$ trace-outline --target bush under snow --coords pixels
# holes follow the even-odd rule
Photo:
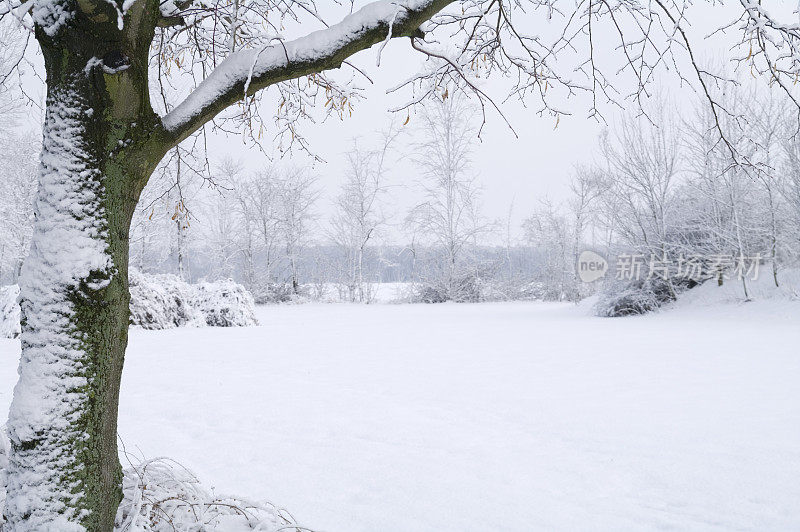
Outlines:
[[[683,280],[671,283],[659,278],[639,279],[622,282],[616,281],[609,284],[598,296],[594,309],[595,315],[603,317],[620,317],[644,314],[659,309],[664,305],[676,300],[676,296],[689,288],[689,284]]]
[[[132,270],[130,274],[130,324],[147,329],[166,329],[178,327],[200,327],[204,326],[227,327],[239,327],[257,325],[254,299],[244,287],[232,281],[205,282],[194,285],[184,282],[176,276],[167,274],[147,275]],[[18,303],[19,287],[12,285],[0,287],[0,337],[15,338],[20,335],[20,311]]]
[[[131,324],[148,329],[163,329],[186,326],[196,327],[205,325],[223,327],[252,326],[257,324],[254,309],[255,305],[252,295],[242,286],[230,280],[195,284],[190,284],[171,274],[147,275],[137,272],[131,272],[130,279],[131,303]]]
[[[672,286],[674,294],[666,282],[660,279],[652,279],[622,282],[612,282],[598,295],[593,307],[593,313],[598,316],[613,317],[643,314],[665,307],[672,308],[676,306],[687,307],[718,306],[724,304],[749,302],[762,300],[795,301],[800,299],[800,268],[780,269],[777,287],[768,265],[761,265],[761,270],[756,279],[748,278],[744,282],[740,279],[726,275],[723,284],[719,286],[716,278],[709,279],[699,284],[683,279],[674,280]]]
[[[207,326],[228,327],[248,326],[257,324],[254,309],[254,300],[252,295],[241,285],[231,280],[210,283],[206,282],[191,286],[193,293],[192,304],[204,318]]]
[[[114,528],[115,532],[186,532],[219,530],[227,532],[264,531],[287,531],[298,532],[306,529],[295,525],[293,517],[286,511],[266,502],[251,501],[239,498],[216,495],[202,486],[196,476],[190,470],[167,458],[158,458],[139,462],[124,470],[123,483],[123,500],[118,509]]]
[[[471,271],[456,276],[448,283],[443,279],[435,279],[410,284],[406,298],[407,302],[432,304],[448,302],[471,303],[486,301],[484,290],[486,284],[482,278]]]
[[[130,311],[130,324],[147,329],[163,329],[186,326],[203,326],[205,322],[204,316],[192,303],[193,291],[188,283],[180,280],[177,276],[165,274],[161,275],[145,275],[131,270],[129,282],[131,296]]]

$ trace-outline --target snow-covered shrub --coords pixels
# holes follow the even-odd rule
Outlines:
[[[207,325],[221,327],[239,327],[256,325],[257,321],[254,312],[254,300],[252,295],[241,285],[231,280],[200,283],[193,287],[193,294],[192,304],[203,316]]]
[[[457,302],[478,302],[485,301],[484,290],[485,281],[473,272],[469,272],[453,278],[450,284],[437,280],[420,282],[411,284],[405,299],[413,303],[425,303],[432,304],[450,301]]]
[[[195,285],[187,283],[173,274],[145,274],[132,269],[129,279],[131,297],[130,308],[130,324],[146,329],[155,330],[183,327],[197,327],[206,326],[229,327],[258,325],[255,315],[255,305],[252,295],[242,286],[230,280],[215,282],[206,282]],[[15,285],[0,287],[0,337],[15,338],[20,334],[20,311],[18,303],[19,287]]]
[[[283,303],[292,301],[295,294],[290,283],[268,283],[268,284],[260,286],[255,289],[253,295],[256,304],[264,304]]]
[[[501,301],[511,301],[517,299],[519,288],[516,283],[503,279],[489,279],[481,282],[481,297],[483,301],[490,301],[494,302]]]
[[[147,329],[165,329],[177,327],[191,327],[210,326],[227,327],[256,325],[253,298],[243,286],[229,280],[216,282],[206,282],[195,285],[187,283],[176,276],[168,274],[148,275],[132,271],[130,276],[131,310],[130,324]]]
[[[20,324],[20,308],[18,303],[19,289],[18,285],[0,286],[0,338],[14,338],[18,337],[21,331]]]
[[[147,275],[131,270],[129,283],[131,292],[130,315],[130,323],[145,329],[165,329],[177,327],[192,326],[196,327],[206,324],[206,319],[202,313],[193,303],[194,290],[189,284],[181,280],[176,276],[167,274],[155,275]]]
[[[544,295],[547,289],[542,281],[531,281],[530,282],[524,283],[519,287],[518,294],[518,299],[522,300],[535,301],[544,300]]]
[[[663,305],[676,300],[676,296],[687,289],[690,285],[685,282],[668,282],[659,278],[641,279],[624,282],[614,282],[608,285],[599,295],[594,311],[596,315],[604,317],[618,317],[643,314],[658,309]]]
[[[160,458],[140,462],[125,470],[123,480],[123,500],[118,509],[115,524],[115,532],[159,532],[219,530],[224,531],[252,530],[271,531],[289,531],[298,532],[306,529],[294,525],[294,519],[288,512],[265,502],[251,501],[239,498],[218,496],[203,487],[191,471],[170,459]]]

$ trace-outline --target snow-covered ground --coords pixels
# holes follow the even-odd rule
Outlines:
[[[319,531],[360,531],[699,530],[798,530],[800,522],[800,303],[788,300],[762,304],[688,305],[649,316],[618,319],[588,317],[585,306],[540,303],[411,305],[293,305],[260,307],[258,328],[133,330],[123,380],[119,433],[129,451],[151,457],[167,455],[194,469],[216,492],[268,499],[291,510],[298,522]],[[1,340],[0,349],[0,409],[7,410],[15,378],[19,341]]]

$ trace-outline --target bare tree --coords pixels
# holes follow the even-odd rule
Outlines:
[[[24,47],[19,40],[23,34],[18,26],[6,20],[0,20],[0,281],[16,283],[21,271],[23,259],[27,255],[32,233],[33,207],[37,176],[36,155],[41,148],[41,144],[37,137],[30,133],[14,134],[14,130],[19,127],[19,120],[22,110],[22,102],[19,94],[8,80],[15,72],[16,65],[23,61]]]
[[[174,238],[172,247],[174,251],[178,277],[186,281],[189,275],[187,241],[188,231],[191,224],[191,213],[187,204],[186,190],[190,175],[197,174],[197,170],[193,171],[188,162],[192,159],[191,153],[184,153],[179,145],[172,151],[162,167],[163,171],[173,177],[174,186],[170,189],[168,196],[171,200],[170,204],[171,210],[169,214],[173,229],[172,233]]]
[[[764,221],[762,203],[764,191],[755,175],[770,171],[759,158],[752,120],[741,119],[747,96],[742,90],[729,92],[720,98],[732,113],[725,116],[723,123],[735,153],[746,158],[754,164],[742,165],[736,164],[735,157],[728,148],[708,137],[707,132],[714,120],[706,108],[700,107],[688,126],[689,134],[687,141],[691,174],[688,193],[684,195],[684,204],[692,206],[687,213],[684,233],[693,237],[689,242],[691,251],[716,257],[709,266],[710,272],[716,276],[718,284],[722,285],[731,267],[731,259],[718,264],[719,258],[730,257],[740,261],[756,253],[765,251],[770,227]],[[746,275],[740,279],[745,297],[749,298]]]
[[[283,242],[283,246],[289,272],[289,280],[294,294],[300,294],[300,276],[299,265],[300,253],[303,247],[307,242],[310,225],[314,217],[313,209],[319,194],[316,188],[316,177],[304,170],[295,168],[287,171],[279,176],[277,181],[279,204],[278,225]]]
[[[381,203],[382,199],[388,189],[385,183],[385,162],[388,150],[397,133],[385,133],[381,147],[372,150],[361,148],[356,141],[347,155],[348,166],[345,181],[336,202],[337,211],[331,221],[333,242],[343,251],[344,263],[343,279],[349,301],[368,302],[372,301],[372,292],[366,275],[364,262],[366,249],[369,243],[376,238],[377,233],[386,222]]]
[[[540,207],[523,221],[524,240],[529,244],[540,257],[542,266],[537,279],[541,286],[539,296],[547,300],[574,300],[576,291],[576,281],[571,262],[571,257],[573,241],[573,229],[567,220],[567,216],[548,200],[540,200]]]
[[[783,249],[781,190],[781,178],[779,172],[783,141],[793,136],[787,129],[786,115],[790,113],[784,94],[777,96],[771,90],[765,94],[754,91],[747,106],[748,114],[751,118],[749,138],[757,145],[752,158],[757,164],[749,171],[757,183],[765,199],[760,204],[760,214],[765,222],[762,226],[768,241],[767,255],[770,259],[774,286],[779,287],[778,272],[779,254]]]
[[[795,253],[794,260],[800,259],[800,145],[796,138],[784,139],[783,150],[785,154],[781,168],[783,177],[780,181],[780,191],[787,207],[788,214],[785,221],[792,229],[788,231],[789,237],[793,242]]]
[[[668,261],[675,250],[671,247],[670,234],[675,226],[675,192],[681,170],[680,165],[679,140],[677,128],[673,120],[667,117],[666,101],[656,101],[650,115],[656,119],[652,122],[641,117],[625,117],[611,135],[604,137],[601,146],[607,169],[603,182],[609,197],[607,209],[613,220],[615,233],[629,249],[651,260]],[[667,284],[674,297],[671,277],[667,275]]]
[[[0,14],[0,137],[7,136],[6,133],[17,127],[23,111],[24,89],[22,92],[21,72],[18,68],[20,64],[28,64],[25,54],[26,41],[30,38],[26,31],[13,22],[5,19]],[[12,83],[12,78],[16,75],[20,76],[19,85]]]
[[[262,244],[263,264],[262,277],[268,285],[275,281],[273,271],[277,253],[276,249],[279,241],[280,217],[280,202],[279,188],[275,179],[275,171],[271,168],[267,168],[254,175],[250,182],[250,188],[258,231]]]
[[[473,113],[461,96],[445,97],[428,105],[421,114],[422,132],[425,138],[416,148],[418,155],[415,160],[422,174],[421,185],[424,192],[424,201],[413,208],[406,218],[407,227],[416,235],[423,235],[433,246],[436,254],[441,254],[428,280],[442,290],[447,300],[459,300],[470,296],[464,292],[470,290],[468,279],[476,279],[470,276],[476,264],[469,264],[468,247],[475,243],[475,239],[491,230],[492,226],[480,217],[478,201],[480,192],[470,171],[470,158],[474,136],[474,130],[468,119]]]
[[[155,171],[157,176],[142,192],[141,199],[132,217],[131,230],[131,244],[132,262],[140,271],[157,270],[165,267],[186,281],[190,275],[190,260],[194,207],[198,206],[203,185],[213,183],[203,162],[191,151],[181,146],[172,150]]]
[[[572,218],[572,235],[573,239],[572,258],[572,264],[576,265],[585,240],[585,231],[590,228],[594,230],[597,225],[595,218],[603,190],[603,176],[599,170],[588,167],[577,166],[570,182],[571,197],[568,203]]]
[[[241,216],[239,200],[234,184],[240,180],[244,170],[242,164],[229,158],[224,158],[215,170],[215,182],[217,186],[207,191],[202,221],[198,228],[203,234],[203,242],[211,263],[211,278],[228,279],[233,277],[239,259],[244,257],[246,261],[248,252],[247,247],[250,236],[243,229],[243,217]]]

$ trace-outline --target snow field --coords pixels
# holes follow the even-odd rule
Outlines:
[[[169,456],[191,468],[216,495],[234,494],[269,501],[290,510],[299,523],[319,531],[656,530],[790,530],[800,528],[800,390],[798,302],[786,301],[758,306],[688,307],[641,317],[615,319],[588,317],[585,308],[564,304],[522,303],[458,305],[285,305],[258,308],[260,327],[224,329],[133,330],[123,378],[119,432],[129,451],[148,457]],[[17,340],[0,341],[0,409],[8,406],[16,376]]]

